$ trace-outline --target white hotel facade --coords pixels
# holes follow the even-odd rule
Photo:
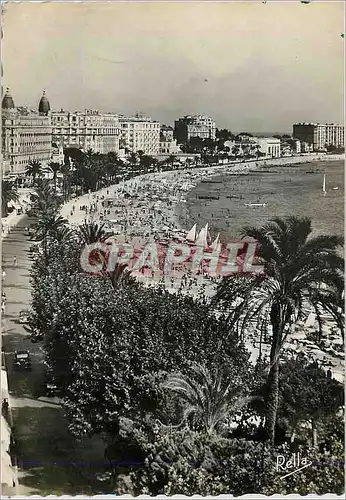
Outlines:
[[[95,152],[105,154],[112,151],[119,152],[119,139],[120,135],[118,118],[116,114],[108,113],[102,113],[97,110],[86,109],[85,111],[81,111],[69,112],[64,110],[56,111],[52,111],[51,115],[53,140],[65,148],[70,147],[79,148],[86,152],[90,148]]]
[[[119,124],[121,143],[122,146],[132,152],[142,151],[148,155],[157,155],[160,151],[160,123],[151,119],[143,114],[138,113],[133,117],[127,117],[119,115]]]

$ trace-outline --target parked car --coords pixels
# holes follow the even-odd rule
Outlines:
[[[23,324],[27,323],[29,314],[29,311],[27,310],[21,310],[19,314],[19,323]]]
[[[30,255],[42,254],[43,252],[42,245],[41,247],[40,243],[34,243],[30,246],[29,251],[32,254]]]
[[[31,369],[31,360],[29,351],[15,351],[13,364],[15,370],[25,370],[30,371]]]
[[[58,387],[58,386],[51,382],[46,384],[46,396],[51,397],[55,397],[60,395],[60,391]]]

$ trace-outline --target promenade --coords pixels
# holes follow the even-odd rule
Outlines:
[[[11,220],[13,224],[17,223],[5,237],[2,244],[2,261],[6,276],[2,287],[7,296],[5,312],[2,316],[2,348],[5,353],[4,360],[8,376],[9,402],[13,419],[13,433],[16,440],[15,449],[18,461],[18,476],[19,484],[17,488],[4,488],[2,494],[21,495],[74,494],[80,493],[89,483],[85,475],[89,467],[82,462],[103,461],[103,448],[97,439],[78,444],[69,434],[66,421],[56,399],[43,396],[44,372],[42,345],[32,343],[22,324],[18,323],[20,310],[30,308],[31,296],[30,275],[31,261],[29,255],[29,249],[32,243],[24,233],[24,228],[34,221],[24,215]],[[15,350],[29,350],[32,361],[32,372],[14,372],[13,367],[13,359]],[[12,264],[14,255],[17,259],[16,267]],[[87,488],[84,493],[91,494],[93,490]],[[75,467],[74,462],[80,462],[81,466]],[[59,458],[61,465],[55,465]]]

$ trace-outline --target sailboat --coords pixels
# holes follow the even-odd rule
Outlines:
[[[220,251],[221,247],[221,244],[219,240],[220,236],[219,232],[216,238],[212,244],[211,244],[210,248],[213,250],[215,250]]]
[[[322,190],[324,195],[326,194],[326,174],[324,174],[323,181],[323,186]]]
[[[191,229],[186,236],[186,240],[188,241],[195,242],[196,238],[196,232],[197,226],[195,223],[194,225]]]
[[[205,227],[200,230],[196,243],[197,246],[202,246],[203,248],[207,248],[208,244],[207,240],[208,234],[208,222]]]

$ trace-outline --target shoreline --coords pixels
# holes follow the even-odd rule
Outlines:
[[[313,236],[330,233],[340,235],[344,234],[343,222],[344,218],[343,198],[344,192],[344,160],[337,158],[324,158],[320,161],[298,162],[266,166],[262,164],[261,169],[254,165],[239,175],[230,173],[218,175],[200,183],[189,192],[186,205],[176,206],[176,214],[183,227],[195,225],[200,228],[208,224],[212,239],[219,235],[221,241],[226,242],[241,236],[242,227],[251,226],[255,220],[257,225],[266,224],[273,216],[284,217],[288,215],[305,216],[312,219]],[[327,180],[327,193],[322,197],[322,186],[324,173]]]
[[[164,211],[163,216],[158,218],[164,220],[163,227],[175,226],[171,229],[178,229],[185,232],[191,228],[181,226],[186,225],[186,215],[184,225],[181,214],[184,210],[188,195],[203,179],[210,179],[224,175],[232,175],[247,174],[252,167],[262,171],[265,167],[282,166],[290,166],[325,161],[344,160],[344,155],[322,156],[305,156],[257,160],[246,162],[235,162],[207,167],[203,167],[144,174],[111,186],[102,189],[96,192],[86,194],[70,200],[63,205],[60,211],[60,215],[67,219],[70,225],[76,227],[86,221],[99,221],[102,210],[101,203],[95,203],[105,199],[112,199],[120,204],[127,200],[126,207],[127,216],[131,219],[131,201],[135,201],[142,194],[141,201],[155,206],[154,212],[160,202],[159,194],[169,202],[168,208],[160,207],[160,211]],[[140,219],[147,228],[153,227],[153,221],[143,216],[151,214],[142,210],[140,214]],[[90,207],[93,203],[96,207],[92,212],[76,210],[76,205],[80,206],[85,205]],[[162,221],[155,219],[155,226]],[[145,209],[145,203],[142,203],[142,208]],[[159,186],[154,185],[159,182]],[[109,220],[105,218],[103,222]]]
[[[163,233],[171,237],[180,233],[186,234],[190,227],[182,228],[183,224],[178,212],[184,207],[189,193],[201,180],[231,174],[237,175],[247,172],[253,168],[258,170],[271,166],[309,164],[324,161],[334,161],[344,159],[344,155],[329,157],[293,157],[214,166],[157,173],[145,174],[116,185],[71,200],[64,205],[60,212],[69,222],[71,226],[77,226],[87,220],[98,222],[105,222],[109,220],[113,223],[121,221],[122,229],[127,228],[127,230],[116,234],[127,236],[144,238],[148,241],[148,237]],[[171,293],[176,293],[179,289],[185,294],[198,298],[202,293],[207,300],[214,294],[216,282],[206,277],[190,278],[183,288],[180,279],[173,280],[165,279],[165,288]],[[343,368],[342,363],[320,350],[310,354],[315,358],[321,359],[325,357],[334,363],[333,374],[339,381],[343,382]],[[258,356],[259,349],[256,345],[254,333],[248,332],[245,344],[250,354],[251,361],[255,362]],[[300,331],[287,340],[285,349],[301,350],[299,336],[305,338],[305,326],[300,326]],[[102,211],[107,212],[101,204],[106,200],[116,201],[116,205],[109,214],[109,219],[101,220]],[[146,286],[157,286],[156,279],[149,279],[144,277],[140,281]],[[85,204],[93,209],[85,211],[79,208]],[[261,351],[266,351],[263,345]]]

